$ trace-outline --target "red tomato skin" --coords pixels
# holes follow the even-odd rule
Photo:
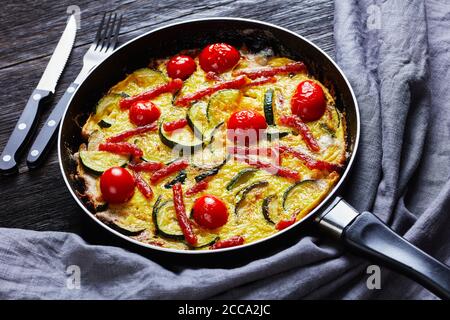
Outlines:
[[[254,111],[250,110],[242,110],[233,113],[230,117],[227,123],[227,128],[235,130],[240,129],[247,129],[262,130],[267,128],[267,124],[264,116]]]
[[[318,120],[324,114],[326,107],[325,95],[322,89],[318,84],[313,81],[305,80],[299,84],[294,94],[291,99],[291,109],[292,113],[300,117],[304,121],[306,122]]]
[[[150,101],[138,101],[132,105],[129,111],[129,118],[132,123],[138,126],[143,126],[151,123],[159,119],[161,113],[159,109],[155,104]]]
[[[205,228],[210,229],[214,229],[223,226],[227,222],[228,218],[228,211],[226,206],[223,201],[216,197],[212,195],[204,195],[196,200],[193,207],[193,217],[197,224]]]
[[[185,80],[194,73],[197,67],[194,59],[189,56],[185,55],[178,55],[171,58],[167,64],[166,69],[167,67],[167,72],[170,77],[174,79],[178,78],[184,80]]]
[[[222,73],[231,69],[239,62],[240,58],[240,54],[238,50],[234,47],[225,43],[215,43],[207,46],[202,50],[199,56],[199,62],[201,67],[205,72],[209,72]]]
[[[133,196],[135,188],[135,181],[132,175],[125,169],[121,167],[112,167],[105,171],[100,178],[100,187],[102,194],[104,200],[110,203],[123,203],[129,200]]]

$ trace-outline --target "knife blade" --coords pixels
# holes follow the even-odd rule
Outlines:
[[[66,27],[55,49],[37,86],[30,96],[22,113],[0,157],[0,173],[5,175],[16,173],[18,170],[17,160],[24,148],[36,126],[38,113],[42,102],[55,92],[56,85],[70,55],[75,40],[76,32],[76,20],[73,14],[68,20]]]

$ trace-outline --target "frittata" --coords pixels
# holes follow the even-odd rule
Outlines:
[[[331,90],[310,75],[302,62],[274,55],[270,49],[255,53],[223,44],[214,44],[199,50],[190,50],[173,57],[151,61],[147,67],[137,70],[115,85],[103,96],[82,128],[83,136],[86,140],[75,156],[78,161],[78,176],[85,184],[84,196],[92,207],[97,218],[132,238],[158,247],[186,250],[201,250],[216,249],[249,243],[265,238],[299,221],[325,197],[338,180],[346,161],[346,129],[345,116],[336,106]],[[114,185],[121,177],[126,176],[123,185]]]

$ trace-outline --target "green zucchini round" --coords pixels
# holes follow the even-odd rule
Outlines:
[[[156,228],[155,233],[158,235],[172,240],[183,241],[185,238],[181,229],[178,224],[175,211],[173,208],[173,201],[169,200],[163,202],[161,196],[159,196],[153,207],[152,216],[155,227]]]
[[[237,214],[237,213],[240,208],[240,207],[245,200],[246,196],[253,190],[257,188],[266,187],[269,185],[268,181],[262,180],[261,181],[257,181],[245,187],[239,191],[236,195],[236,203],[234,213]]]
[[[127,156],[120,155],[111,153],[104,151],[80,151],[79,154],[81,162],[85,168],[92,172],[96,174],[101,174],[108,169],[112,167],[119,166],[123,167],[128,163],[129,159]]]
[[[209,129],[208,121],[205,114],[206,110],[206,104],[201,101],[193,104],[188,110],[186,116],[186,120],[196,136],[202,141],[207,134]]]
[[[98,126],[102,128],[107,128],[111,127],[113,123],[112,122],[111,120],[107,119],[103,119],[98,122]]]
[[[237,173],[226,186],[226,189],[229,191],[241,184],[244,183],[250,179],[258,169],[254,168],[245,168]]]
[[[315,180],[308,179],[306,180],[299,181],[288,187],[283,194],[282,205],[283,209],[286,210],[286,202],[289,196],[293,191],[295,189],[303,184],[307,182],[314,182]]]
[[[158,131],[161,142],[170,148],[175,148],[179,149],[181,154],[185,154],[185,150],[191,152],[191,154],[204,147],[204,140],[197,143],[188,144],[184,142],[183,143],[175,141],[174,139],[167,135],[163,128],[163,122],[161,122]]]
[[[274,115],[273,108],[274,94],[274,90],[272,89],[268,89],[265,93],[264,97],[264,101],[263,105],[264,113],[266,120],[267,124],[270,126],[274,125]]]
[[[208,247],[214,244],[221,239],[220,238],[220,237],[216,235],[212,234],[211,235],[199,240],[197,244],[195,246],[189,245],[188,246],[192,249],[199,249],[203,248]]]
[[[271,224],[275,224],[273,220],[271,219],[270,214],[270,203],[275,200],[277,196],[275,195],[271,195],[265,198],[264,199],[262,203],[262,212],[265,219],[265,220]]]
[[[208,104],[206,110],[206,115],[208,122],[214,125],[219,122],[223,120],[223,117],[217,116],[216,112],[222,112],[225,108],[237,103],[241,96],[240,90],[232,89],[225,89],[219,91],[215,93],[211,96]]]

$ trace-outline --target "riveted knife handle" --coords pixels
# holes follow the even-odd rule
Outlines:
[[[45,90],[35,89],[31,95],[4,149],[0,157],[0,173],[5,175],[17,173],[18,171],[18,165],[17,163],[18,157],[23,150],[36,126],[40,105],[44,99],[50,96],[51,92]]]
[[[41,129],[28,152],[27,161],[27,166],[31,169],[39,167],[45,160],[56,136],[60,122],[69,102],[78,86],[76,83],[71,83],[43,125],[42,129]]]

